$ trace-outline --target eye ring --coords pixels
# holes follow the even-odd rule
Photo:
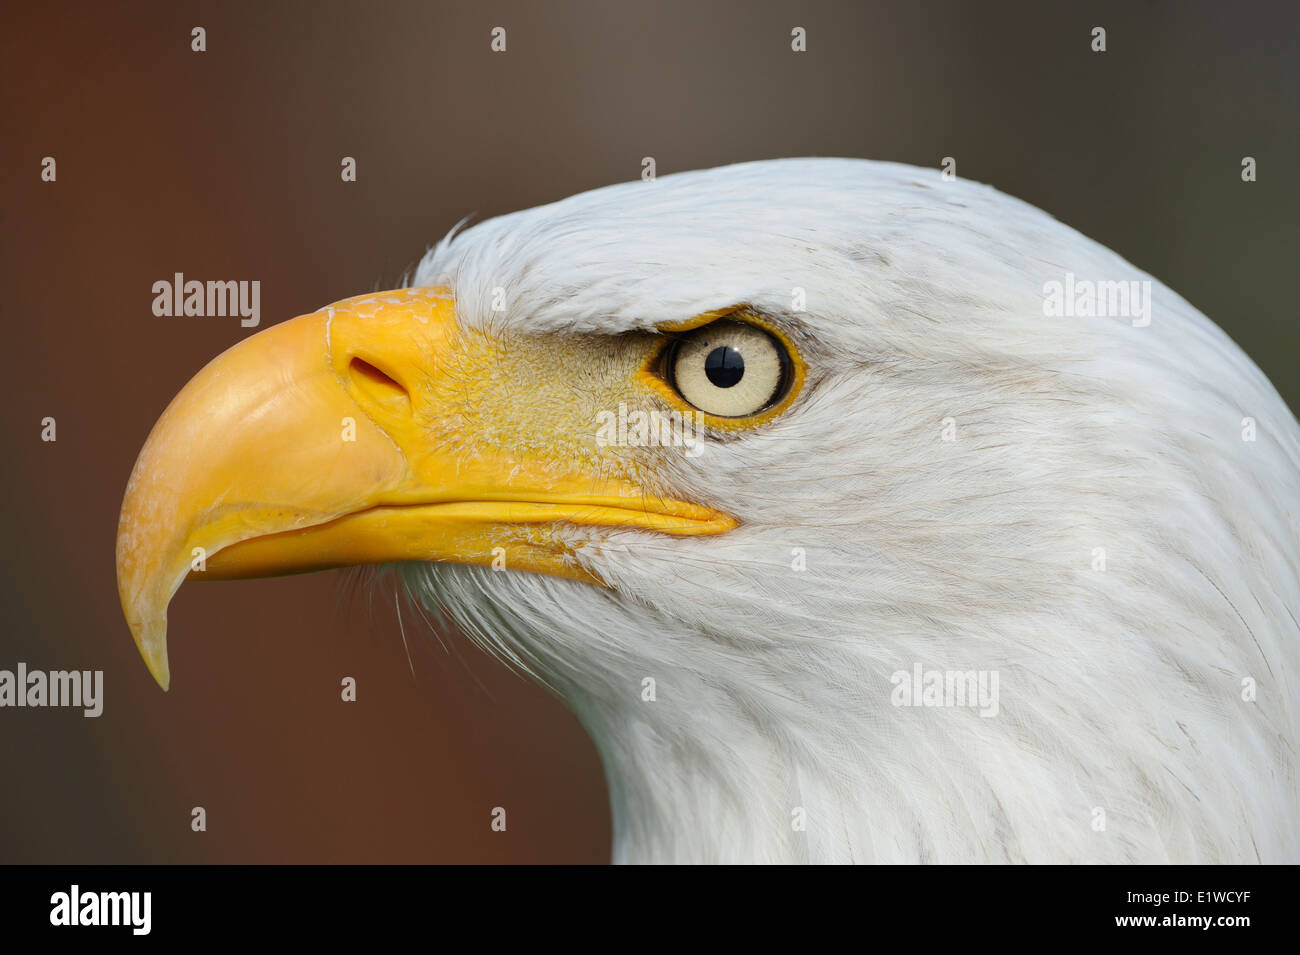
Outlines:
[[[794,364],[785,342],[766,329],[752,323],[726,317],[680,334],[672,340],[662,354],[659,369],[662,379],[678,398],[705,415],[725,420],[749,419],[771,410],[789,395],[794,378]]]

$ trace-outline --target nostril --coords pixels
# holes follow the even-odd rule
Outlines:
[[[350,378],[354,388],[364,397],[390,407],[397,405],[410,411],[410,399],[407,390],[397,381],[378,367],[358,357],[353,357],[348,366]]]
[[[353,357],[350,364],[350,370],[353,375],[362,377],[378,385],[388,387],[405,395],[405,389],[392,378],[380,369],[360,358]]]

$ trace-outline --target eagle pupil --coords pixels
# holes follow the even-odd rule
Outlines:
[[[714,386],[721,388],[730,388],[737,384],[744,376],[744,359],[736,349],[726,346],[719,346],[709,353],[705,362],[705,372],[708,379]]]

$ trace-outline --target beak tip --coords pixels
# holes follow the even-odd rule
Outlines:
[[[168,691],[170,684],[170,672],[166,640],[166,620],[164,619],[132,625],[132,633],[141,656],[150,673],[163,691]]]

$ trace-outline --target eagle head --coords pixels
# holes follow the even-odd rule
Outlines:
[[[198,373],[157,421],[129,480],[116,545],[125,618],[154,677],[167,688],[166,606],[182,581],[258,576],[359,564],[394,564],[413,596],[561,695],[591,733],[607,769],[618,861],[1270,861],[1297,858],[1296,675],[1300,660],[1300,427],[1263,375],[1216,327],[1181,298],[1101,245],[992,188],[902,165],[833,159],[759,162],[612,186],[453,232],[422,259],[411,287],[351,298],[247,337]]]

